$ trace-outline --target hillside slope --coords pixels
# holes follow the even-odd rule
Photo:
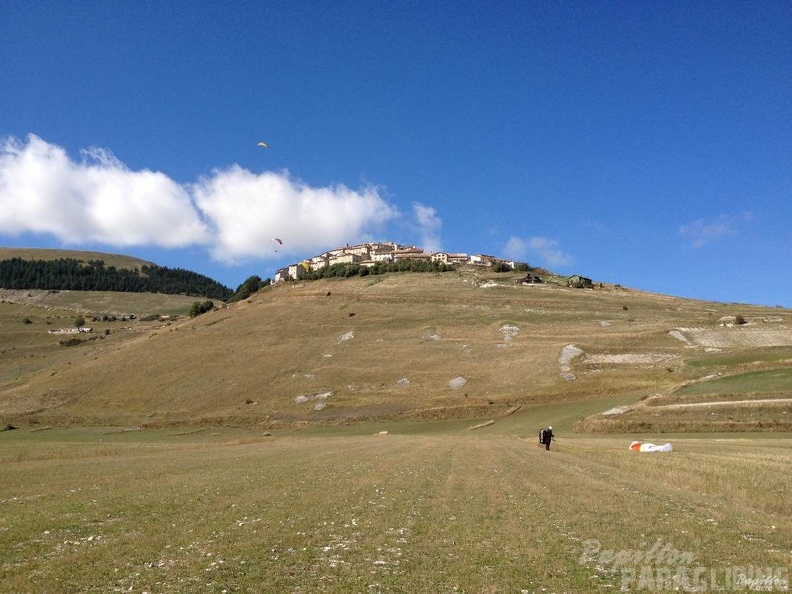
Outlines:
[[[0,248],[0,287],[11,290],[56,290],[122,292],[153,292],[201,296],[226,301],[231,299],[234,293],[231,289],[206,276],[184,269],[172,269],[144,262],[134,258],[94,252],[74,252],[63,250],[48,250]],[[106,259],[119,265],[108,264]]]
[[[710,374],[707,358],[734,352],[749,359],[772,351],[774,365],[785,367],[792,358],[792,310],[712,303],[650,294],[610,285],[592,290],[572,289],[551,284],[524,286],[516,282],[520,275],[468,270],[438,274],[404,274],[299,283],[282,283],[259,291],[249,299],[197,317],[113,341],[94,341],[79,347],[81,356],[0,385],[0,420],[7,422],[156,425],[206,423],[273,426],[317,422],[343,422],[384,417],[437,418],[456,416],[485,417],[505,414],[517,406],[544,402],[623,398],[635,401],[653,395],[671,394],[676,388]],[[694,328],[730,337],[720,349],[696,343]],[[729,327],[719,322],[725,315],[746,317],[746,327]]]
[[[72,258],[86,262],[102,260],[106,266],[112,266],[124,270],[132,270],[139,269],[145,266],[156,266],[151,262],[130,256],[93,251],[38,248],[20,248],[0,247],[0,260],[19,258],[25,260],[42,260],[47,261]]]

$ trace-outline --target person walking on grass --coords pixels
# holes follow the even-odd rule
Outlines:
[[[550,426],[546,429],[542,429],[540,432],[540,443],[545,445],[545,450],[548,451],[550,450],[550,444],[554,439],[554,435],[552,430],[552,426]]]

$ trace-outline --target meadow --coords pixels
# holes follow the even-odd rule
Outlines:
[[[728,586],[736,570],[754,576],[757,570],[781,576],[792,560],[792,500],[788,497],[791,435],[662,435],[675,446],[671,454],[651,454],[628,451],[631,436],[588,436],[569,433],[572,403],[556,413],[552,405],[523,409],[507,418],[476,430],[477,420],[374,424],[277,432],[267,436],[256,430],[224,428],[140,430],[114,427],[27,429],[0,432],[0,552],[0,592],[424,592],[428,593],[573,592],[678,591],[671,575],[698,573],[699,584]],[[554,418],[558,437],[549,453],[535,443],[539,423]],[[630,570],[644,571],[642,583],[630,577]]]
[[[522,287],[517,276],[474,269],[442,274],[392,274],[381,277],[280,284],[192,319],[186,316],[192,299],[185,296],[0,291],[0,430],[0,585],[0,593],[148,592],[153,593],[559,593],[739,590],[768,584],[780,592],[792,561],[792,501],[788,495],[791,456],[792,310],[688,300],[606,285],[590,290],[569,289],[561,281]],[[90,319],[95,333],[75,346],[64,346],[49,328],[73,326],[77,315]],[[629,451],[632,439],[673,444],[672,453],[652,454]],[[549,453],[537,445],[537,430],[552,424],[558,437]],[[133,312],[136,319],[109,321],[113,314]],[[739,313],[748,323],[728,325]]]

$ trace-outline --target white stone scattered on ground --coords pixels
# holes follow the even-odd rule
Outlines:
[[[461,376],[459,376],[449,381],[449,386],[453,389],[458,389],[462,387],[466,384],[466,379]]]
[[[504,342],[507,343],[511,341],[515,337],[519,334],[520,328],[516,326],[510,325],[504,325],[498,330],[503,336]]]
[[[295,398],[295,403],[299,404],[303,404],[308,402],[312,400],[325,400],[334,394],[331,390],[329,392],[309,394],[301,394]]]
[[[566,345],[562,350],[562,352],[559,358],[559,363],[563,366],[568,366],[572,360],[585,354],[581,349],[573,345]]]

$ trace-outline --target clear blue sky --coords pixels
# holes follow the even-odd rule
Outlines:
[[[4,0],[0,12],[0,245],[86,249],[128,254],[205,274],[234,289],[252,274],[270,278],[279,267],[347,243],[386,239],[440,250],[510,257],[559,272],[677,296],[792,307],[792,5],[789,1],[723,2],[370,2],[121,2]],[[273,236],[284,241],[276,253]]]

